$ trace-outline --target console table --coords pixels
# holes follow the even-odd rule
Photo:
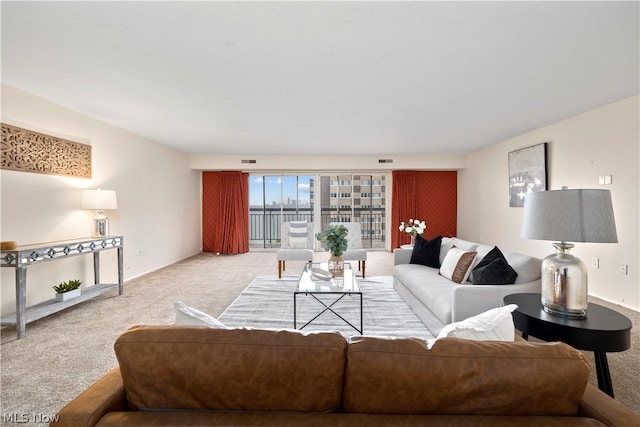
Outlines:
[[[18,339],[25,336],[26,324],[100,295],[117,287],[121,296],[124,292],[123,277],[123,236],[111,236],[96,238],[84,238],[72,240],[20,246],[12,250],[1,250],[0,263],[1,267],[15,268],[16,308],[16,313],[4,316],[0,320],[0,325],[15,325]],[[36,264],[87,254],[93,254],[94,280],[94,285],[83,288],[80,296],[66,301],[49,300],[31,307],[26,307],[26,273],[27,267]],[[118,283],[110,284],[100,284],[100,251],[117,249],[118,277]]]
[[[542,307],[540,294],[524,293],[504,296],[504,303],[519,305],[512,313],[516,329],[520,330],[525,340],[530,335],[546,341],[562,341],[575,348],[594,352],[597,378],[599,388],[612,397],[614,396],[606,352],[618,352],[626,350],[630,347],[630,331],[632,327],[631,321],[625,316],[615,311],[597,304],[589,303],[586,317],[582,319],[573,319],[547,313]]]

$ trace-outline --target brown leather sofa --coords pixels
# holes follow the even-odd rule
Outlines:
[[[361,337],[345,340],[340,334],[328,332],[306,334],[295,331],[273,331],[249,329],[214,329],[174,326],[145,326],[132,329],[118,338],[115,348],[120,367],[105,376],[62,409],[56,426],[143,426],[147,425],[184,426],[224,425],[229,426],[514,426],[640,426],[639,415],[587,383],[589,369],[581,353],[562,343],[482,342],[448,338],[437,341],[431,349],[422,340]]]

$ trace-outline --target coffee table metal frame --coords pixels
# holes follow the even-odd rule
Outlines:
[[[311,268],[320,268],[327,269],[326,263],[320,264],[311,264],[307,263],[300,277],[298,284],[294,293],[294,329],[298,329],[302,330],[328,310],[360,334],[363,335],[363,298],[362,291],[358,283],[354,272],[349,263],[345,263],[344,278],[334,278],[330,280],[322,280],[312,279],[311,272]],[[301,294],[312,297],[321,304],[324,308],[316,315],[299,328],[297,326],[298,322],[297,313],[297,298]],[[360,316],[360,328],[356,327],[353,323],[346,319],[334,309],[334,306],[345,297],[353,295],[359,296]],[[338,297],[330,302],[319,298],[320,295],[335,295]]]

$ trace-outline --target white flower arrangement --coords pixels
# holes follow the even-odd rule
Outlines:
[[[425,222],[417,219],[410,219],[406,224],[404,221],[400,223],[399,229],[401,232],[405,232],[412,236],[418,235],[422,235],[426,229],[426,226]]]

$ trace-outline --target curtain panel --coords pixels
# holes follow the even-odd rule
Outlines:
[[[399,232],[398,228],[401,222],[411,219],[417,219],[425,221],[427,226],[423,237],[430,239],[440,235],[444,237],[455,236],[457,231],[457,171],[393,171],[391,227],[391,247],[396,248],[411,241],[409,235]]]
[[[237,254],[249,252],[249,174],[241,172],[202,172],[202,246],[204,252],[212,252],[224,254]]]
[[[405,233],[401,233],[397,230],[402,221],[407,221],[411,218],[416,218],[416,171],[392,171],[392,205],[391,220],[391,247],[396,248],[404,244],[410,243],[410,237]]]

